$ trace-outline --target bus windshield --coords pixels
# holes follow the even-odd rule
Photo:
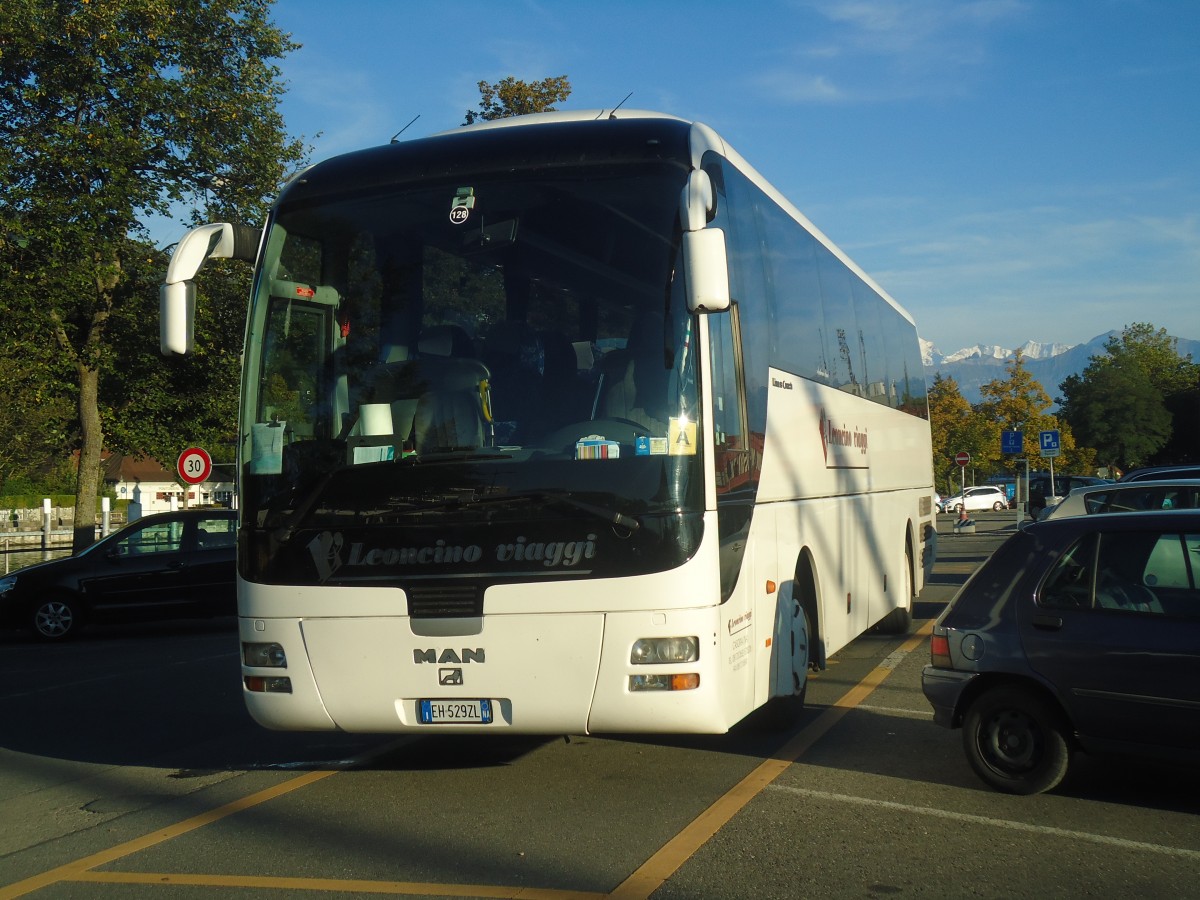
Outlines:
[[[657,160],[461,174],[431,165],[417,180],[332,195],[286,192],[269,224],[252,303],[246,348],[242,434],[243,521],[258,537],[242,561],[245,577],[274,582],[312,580],[295,566],[313,555],[313,541],[356,540],[378,547],[484,545],[480,530],[512,522],[514,535],[528,542],[541,522],[549,544],[564,529],[584,540],[609,526],[624,538],[625,552],[604,554],[615,575],[676,565],[691,552],[697,538],[679,540],[702,504],[695,322],[687,313],[680,271],[678,202],[687,171],[677,164]],[[338,581],[327,565],[322,580]]]

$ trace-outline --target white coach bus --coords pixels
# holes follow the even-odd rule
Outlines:
[[[191,351],[196,272],[208,257],[251,259],[257,266],[245,340],[239,451],[239,613],[244,697],[254,719],[270,729],[364,732],[724,732],[768,700],[788,718],[803,701],[807,671],[872,627],[904,632],[933,553],[931,443],[918,334],[910,317],[708,127],[653,112],[526,115],[349,154],[312,166],[285,186],[263,230],[216,223],[189,231],[174,252],[162,293],[162,350],[169,355]]]

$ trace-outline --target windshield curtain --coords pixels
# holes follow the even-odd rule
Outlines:
[[[608,515],[635,527],[646,518],[700,510],[701,498],[694,322],[686,313],[679,262],[678,198],[686,173],[676,164],[658,162],[463,177],[284,206],[275,214],[258,276],[247,341],[242,434],[243,519],[255,527],[299,529],[491,522],[504,517]]]

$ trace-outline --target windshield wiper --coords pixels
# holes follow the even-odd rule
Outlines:
[[[543,500],[560,503],[590,514],[605,521],[634,532],[641,527],[640,521],[636,518],[615,510],[612,510],[575,499],[565,492],[547,491],[534,493],[533,496]]]
[[[526,491],[511,493],[490,493],[480,496],[466,491],[452,496],[445,496],[422,503],[415,503],[403,509],[396,509],[384,515],[389,518],[397,518],[412,514],[453,509],[458,510],[487,505],[500,505],[512,502],[533,502],[556,503],[583,512],[632,532],[642,527],[640,521],[633,516],[579,500],[562,491]]]

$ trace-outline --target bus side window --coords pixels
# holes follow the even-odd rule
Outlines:
[[[726,493],[745,483],[749,468],[748,448],[745,439],[744,413],[740,390],[739,359],[735,334],[738,317],[738,307],[735,302],[727,314],[717,314],[706,317],[710,327],[712,376],[714,386],[713,409],[715,448],[716,485],[719,494]]]

